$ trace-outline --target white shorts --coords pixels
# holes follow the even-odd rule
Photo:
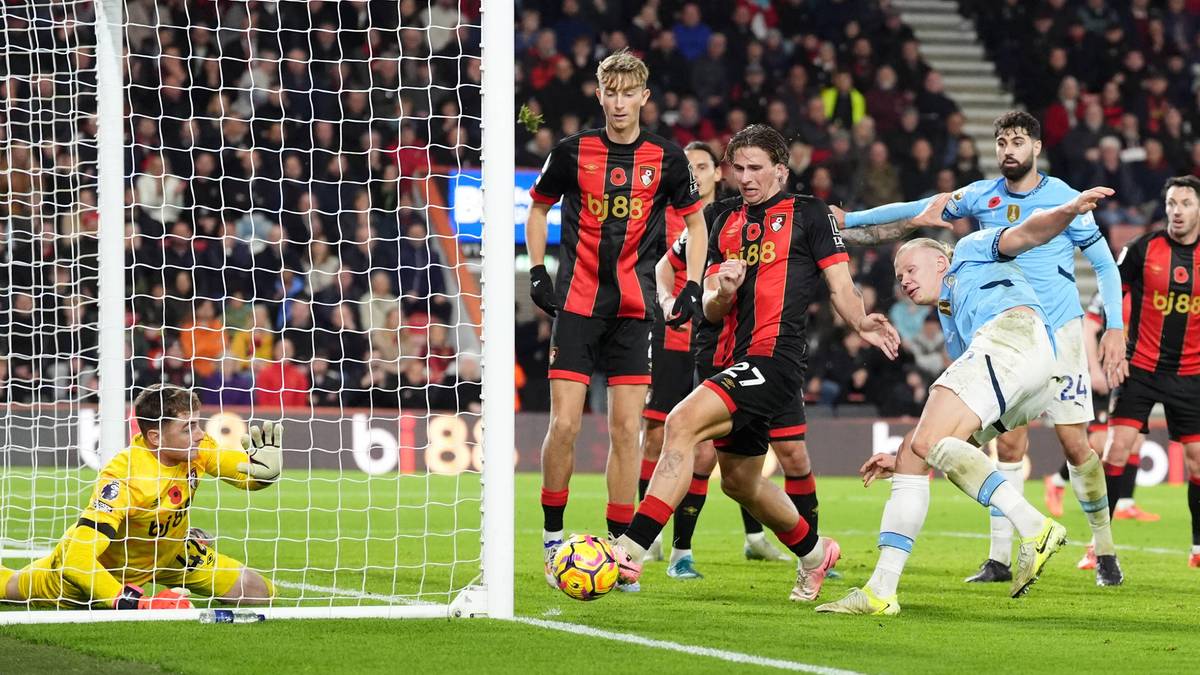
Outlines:
[[[1055,333],[1056,361],[1054,367],[1054,380],[1051,386],[1051,398],[1045,414],[1047,422],[1054,425],[1066,425],[1092,422],[1094,415],[1090,377],[1083,331],[1083,317],[1078,317],[1062,325]]]
[[[981,420],[981,429],[973,437],[981,445],[1003,432],[1022,426],[1043,414],[1049,402],[1055,361],[1054,351],[1046,326],[1036,314],[1010,309],[994,318],[979,329],[965,352],[946,369],[932,386],[942,386],[956,393]]]

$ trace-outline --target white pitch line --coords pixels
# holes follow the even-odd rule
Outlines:
[[[603,639],[698,656],[708,657],[738,664],[759,666],[797,672],[813,673],[819,675],[861,675],[855,671],[852,671],[725,650],[653,639],[633,634],[615,632],[572,623],[545,620],[528,617],[514,617],[511,621],[542,628]]]
[[[329,595],[335,599],[348,598],[377,601],[394,604],[417,605],[424,605],[437,604],[415,600],[410,597],[394,595],[387,595],[341,588],[278,580],[274,580],[273,584],[280,587]]]
[[[1157,547],[1145,547],[1129,545],[1116,545],[1117,550],[1168,555],[1183,555],[1187,552],[1184,548],[1176,549]],[[985,533],[954,531],[930,531],[921,533],[925,536],[970,539],[990,539],[990,535]],[[878,534],[878,531],[844,530],[833,533],[853,536]],[[1085,541],[1068,541],[1067,545],[1084,548],[1089,544]]]

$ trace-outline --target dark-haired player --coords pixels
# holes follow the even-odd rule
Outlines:
[[[1119,585],[1123,580],[1112,537],[1103,464],[1088,442],[1087,425],[1093,419],[1091,381],[1085,353],[1081,307],[1074,269],[1076,248],[1082,251],[1094,267],[1106,312],[1106,329],[1100,343],[1101,363],[1110,386],[1118,385],[1128,371],[1122,347],[1124,339],[1119,273],[1108,246],[1089,211],[1079,216],[1068,228],[1047,244],[1025,252],[1015,262],[1030,281],[1055,333],[1056,355],[1052,400],[1045,417],[1054,427],[1070,467],[1072,487],[1093,531],[1094,546],[1088,553],[1094,560],[1097,586]],[[1001,116],[994,122],[995,152],[1002,178],[977,181],[953,193],[942,216],[946,221],[971,216],[984,228],[1012,228],[1033,215],[1070,202],[1081,194],[1062,181],[1039,172],[1036,167],[1042,146],[1040,123],[1030,114],[1014,110]],[[967,582],[999,582],[1011,580],[1013,525],[1001,513],[991,511],[991,543],[988,558]],[[1021,492],[1024,484],[1023,460],[1028,451],[1028,428],[1004,429],[998,440],[998,470]],[[905,221],[913,219],[931,200],[893,204],[844,216],[848,234],[858,225],[895,223],[898,237]]]
[[[653,269],[664,247],[665,210],[672,205],[694,237],[706,236],[702,207],[684,152],[675,144],[640,128],[639,113],[649,96],[646,64],[624,49],[606,57],[597,68],[597,96],[605,115],[604,128],[587,130],[562,140],[551,152],[531,192],[533,200],[526,226],[531,267],[531,297],[542,310],[555,317],[549,358],[551,404],[549,428],[542,447],[543,548],[547,583],[557,588],[548,566],[563,538],[563,519],[574,462],[574,446],[592,373],[598,370],[607,374],[610,446],[607,468],[608,503],[606,517],[610,534],[621,535],[633,516],[637,489],[640,423],[650,377],[649,348],[655,301]],[[700,280],[705,252],[697,251],[688,261],[687,279],[673,306],[672,325],[683,325],[700,311]],[[557,284],[552,282],[544,265],[548,210],[562,198],[562,240]]]
[[[671,411],[666,420],[663,452],[632,525],[614,546],[624,581],[638,580],[644,554],[684,496],[693,477],[694,449],[699,442],[732,435],[739,443],[717,449],[722,489],[773,531],[799,559],[796,587],[802,600],[815,600],[827,573],[841,555],[836,541],[819,537],[782,489],[761,475],[771,419],[796,401],[807,359],[806,314],[818,277],[825,276],[835,310],[867,341],[895,357],[900,337],[882,314],[867,314],[849,272],[848,259],[828,207],[818,199],[781,192],[788,151],[782,135],[765,125],[752,125],[733,135],[726,152],[741,197],[712,205],[703,313],[708,321],[722,324],[714,359],[731,365],[706,380]]]
[[[1117,392],[1110,417],[1110,442],[1105,458],[1110,490],[1116,490],[1130,453],[1155,403],[1163,403],[1170,437],[1183,444],[1189,479],[1187,498],[1191,518],[1192,546],[1188,559],[1189,567],[1200,567],[1200,258],[1197,254],[1197,242],[1200,237],[1200,178],[1191,175],[1168,179],[1164,188],[1167,228],[1146,234],[1127,245],[1120,254],[1119,266],[1130,309],[1128,347],[1131,368],[1129,377]]]

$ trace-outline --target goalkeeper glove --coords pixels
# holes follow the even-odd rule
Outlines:
[[[552,281],[544,265],[538,265],[531,268],[530,272],[531,278],[530,296],[535,304],[551,317],[555,316],[559,308]]]
[[[682,327],[694,318],[702,314],[701,291],[699,284],[694,281],[688,281],[676,298],[673,305],[673,313],[667,322],[668,327],[677,328]]]
[[[237,470],[248,475],[258,483],[269,484],[277,480],[282,470],[282,424],[268,421],[261,426],[251,426],[248,434],[242,436],[242,445],[250,460],[237,464]]]
[[[119,610],[138,609],[147,610],[170,609],[190,609],[194,606],[187,598],[190,592],[183,588],[175,588],[163,590],[151,597],[145,597],[144,592],[139,586],[132,584],[126,584],[121,594],[114,603],[114,608]]]

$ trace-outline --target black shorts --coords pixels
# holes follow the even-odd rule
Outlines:
[[[653,322],[649,320],[622,318],[601,318],[587,317],[560,310],[555,318],[552,331],[548,373],[549,379],[565,379],[589,384],[592,373],[599,369],[607,375],[608,385],[650,384],[650,334]]]
[[[1088,425],[1087,430],[1089,434],[1106,431],[1108,425],[1110,401],[1112,397],[1111,393],[1101,394],[1092,391],[1093,413],[1093,420]]]
[[[1136,428],[1145,433],[1149,416],[1155,403],[1163,403],[1169,434],[1172,439],[1183,443],[1200,442],[1200,375],[1189,376],[1155,373],[1131,367],[1129,376],[1115,393],[1115,400],[1109,420],[1109,426],[1127,426]]]
[[[764,357],[748,357],[731,366],[704,379],[700,384],[720,396],[732,416],[733,426],[729,435],[714,442],[719,450],[741,455],[754,456],[765,454],[771,441],[803,440],[806,430],[806,422],[801,391],[803,384],[803,371],[783,359]]]
[[[693,376],[695,365],[691,352],[666,349],[656,337],[651,350],[651,385],[643,415],[648,420],[665,421],[667,414],[695,388]]]

